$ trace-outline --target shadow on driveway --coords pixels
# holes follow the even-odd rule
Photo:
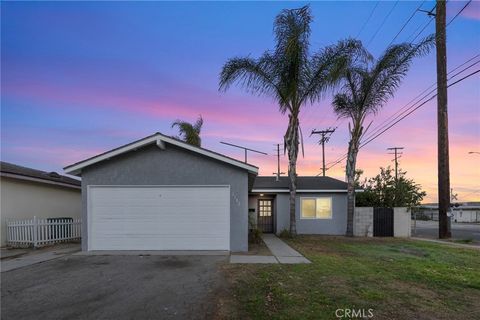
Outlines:
[[[228,260],[227,256],[80,256],[71,255],[62,258],[2,273],[1,298],[1,319],[209,319],[215,310],[214,292],[222,288],[224,281],[219,270],[220,264]]]

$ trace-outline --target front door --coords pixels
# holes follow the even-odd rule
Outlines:
[[[269,199],[259,199],[258,202],[258,210],[257,225],[260,230],[264,233],[272,233],[274,232],[273,227],[273,200]]]

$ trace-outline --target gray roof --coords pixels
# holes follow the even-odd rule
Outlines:
[[[297,176],[297,190],[347,190],[347,183],[340,180],[329,177],[317,176]],[[280,177],[279,181],[276,181],[276,176],[257,176],[252,189],[289,189],[289,177]]]
[[[61,175],[55,172],[47,172],[30,168],[17,165],[1,161],[0,164],[0,170],[2,174],[7,174],[19,176],[44,180],[48,183],[49,182],[53,182],[70,185],[78,187],[82,186],[81,185],[81,181],[67,176]]]

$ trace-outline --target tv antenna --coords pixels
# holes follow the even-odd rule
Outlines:
[[[220,143],[234,147],[239,148],[244,150],[245,158],[244,162],[247,163],[247,152],[249,151],[254,152],[265,155],[269,155],[267,153],[252,149],[242,146],[229,143],[221,141]]]

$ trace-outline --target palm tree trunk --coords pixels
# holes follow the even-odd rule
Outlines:
[[[288,173],[290,181],[290,234],[295,237],[296,233],[296,217],[295,213],[296,201],[297,176],[296,171],[296,165],[298,153],[298,149],[299,139],[298,135],[299,133],[299,124],[298,117],[289,115],[289,126],[285,138],[286,145],[288,152],[289,162],[289,166]]]
[[[359,138],[352,135],[352,138],[349,144],[347,163],[346,167],[347,185],[347,226],[346,235],[353,238],[354,211],[355,209],[355,176],[356,160],[358,152],[359,142]]]
[[[296,234],[296,214],[295,216],[296,198],[297,179],[296,170],[296,155],[295,158],[290,158],[289,161],[289,170],[288,172],[290,180],[290,234],[293,236],[297,235]]]

